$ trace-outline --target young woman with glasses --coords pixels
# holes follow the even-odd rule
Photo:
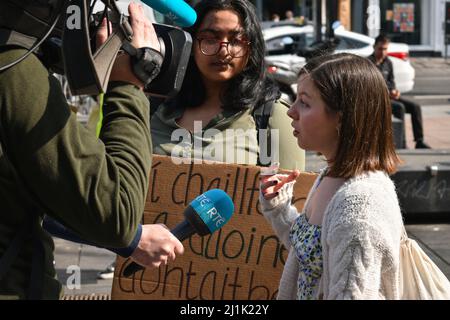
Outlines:
[[[161,105],[153,115],[151,123],[154,153],[178,157],[197,158],[233,163],[256,164],[262,153],[275,156],[262,165],[280,161],[280,167],[304,169],[304,152],[299,149],[289,129],[291,121],[287,115],[288,107],[277,100],[279,96],[279,90],[267,77],[264,62],[265,47],[262,32],[253,6],[248,0],[206,0],[198,3],[195,7],[198,18],[195,24],[186,30],[192,35],[193,45],[191,57],[182,88],[177,96]],[[268,104],[272,109],[267,128],[275,129],[268,134],[262,131],[258,137],[254,118],[252,114],[254,109]]]

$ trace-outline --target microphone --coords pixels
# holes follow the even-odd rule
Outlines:
[[[189,27],[193,25],[197,19],[197,15],[194,9],[189,6],[185,1],[181,0],[142,0],[142,2],[159,12],[163,14],[170,19],[176,24],[182,27]]]
[[[212,189],[195,198],[184,211],[185,220],[177,225],[171,231],[176,238],[181,242],[196,233],[202,236],[212,233],[224,226],[230,219],[234,211],[234,205],[232,200],[227,193],[219,189]],[[124,269],[123,275],[127,277],[144,268],[144,267],[134,262],[133,262]]]

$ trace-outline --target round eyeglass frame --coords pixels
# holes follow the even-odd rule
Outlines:
[[[249,47],[251,43],[250,41],[246,41],[240,40],[245,46],[243,49],[236,54],[232,54],[229,49],[229,47],[230,41],[221,41],[217,40],[218,46],[216,52],[212,54],[208,54],[203,50],[202,49],[202,41],[207,40],[212,40],[208,38],[195,38],[198,42],[199,49],[202,54],[206,56],[213,56],[218,54],[223,46],[225,45],[227,52],[231,57],[235,58],[239,58],[243,57],[247,54]]]

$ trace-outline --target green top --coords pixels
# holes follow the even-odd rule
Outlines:
[[[84,238],[102,246],[125,247],[131,243],[142,217],[151,166],[151,144],[149,128],[149,104],[144,94],[135,86],[118,82],[110,84],[109,91],[105,96],[103,128],[99,139],[77,122],[76,117],[67,104],[59,83],[47,70],[35,56],[31,55],[17,65],[0,74],[0,181],[0,258],[20,228],[35,215],[47,214]],[[31,265],[32,241],[28,238],[10,270],[0,281],[0,297],[11,296],[25,299]],[[51,237],[40,225],[36,225],[45,251],[43,299],[59,298],[61,286],[55,278],[53,259],[54,244]],[[12,61],[26,52],[21,49],[0,50],[0,61]]]
[[[262,150],[258,145],[258,141],[255,122],[250,109],[246,108],[239,110],[225,110],[216,116],[195,135],[178,125],[177,121],[184,112],[184,108],[171,108],[163,104],[158,109],[153,116],[151,122],[151,130],[154,153],[163,155],[210,160],[229,163],[250,164],[256,165],[260,150],[263,160],[265,155],[270,155],[270,152]],[[267,129],[276,129],[269,134],[261,132],[259,141],[261,146],[266,141],[274,141],[273,146],[278,146],[278,158],[274,160],[280,162],[280,167],[286,169],[298,169],[303,171],[305,167],[305,152],[298,147],[296,138],[292,134],[291,120],[287,115],[288,107],[283,101],[276,101],[274,105]]]

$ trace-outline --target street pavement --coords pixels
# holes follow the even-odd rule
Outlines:
[[[450,150],[450,61],[440,58],[412,58],[411,61],[416,71],[416,84],[413,91],[405,95],[421,104],[422,108],[424,123],[425,141],[435,149],[445,149]],[[97,273],[101,271],[115,259],[115,255],[105,250],[85,245],[81,245],[55,238],[55,262],[59,279],[64,285],[66,299],[82,298],[86,299],[103,298],[108,298],[111,291],[112,279],[104,280],[97,279]],[[435,222],[431,218],[426,221],[415,222],[406,220],[406,228],[410,237],[417,240],[420,245],[450,280],[450,218]],[[414,144],[410,118],[407,114],[405,124],[407,148],[414,149]],[[79,266],[81,273],[81,288],[71,288],[73,271],[68,266]],[[429,81],[434,81],[432,86]]]
[[[450,93],[450,59],[420,57],[422,58],[411,58],[411,62],[416,72],[415,85],[412,93],[416,95],[445,95]]]
[[[87,298],[91,295],[95,296],[104,295],[110,295],[112,284],[112,279],[97,279],[97,274],[108,266],[116,257],[116,255],[104,249],[99,248],[87,245],[78,244],[57,238],[54,238],[55,244],[55,265],[59,281],[64,285],[65,299],[71,299],[77,296],[83,295]],[[79,274],[80,286],[76,287],[77,282],[74,276],[77,271],[77,267],[80,272]]]

